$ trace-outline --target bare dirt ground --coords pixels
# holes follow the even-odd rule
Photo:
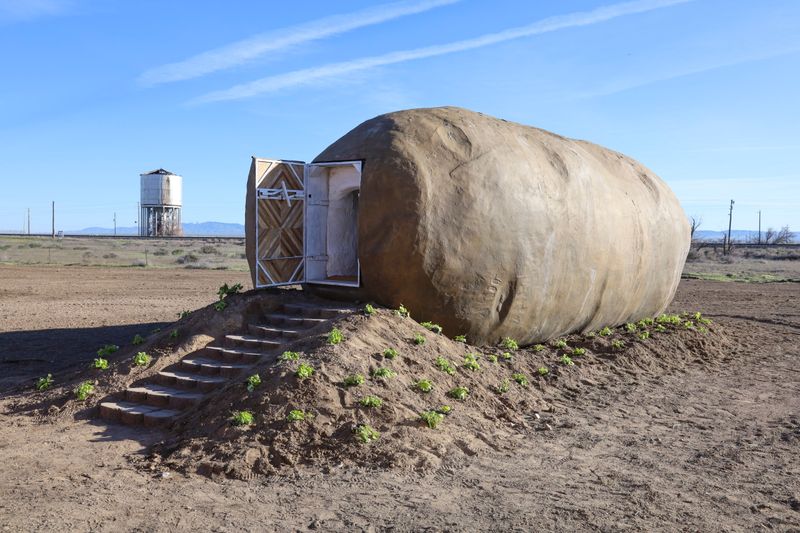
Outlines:
[[[215,480],[156,469],[149,472],[134,468],[127,456],[145,453],[161,434],[82,420],[47,423],[8,412],[5,390],[38,374],[55,361],[63,372],[86,365],[97,345],[173,319],[178,311],[210,303],[220,283],[241,281],[234,272],[71,268],[61,269],[0,267],[0,454],[0,525],[9,530],[147,531],[170,530],[520,530],[605,530],[800,531],[800,283],[753,284],[684,280],[672,307],[674,311],[700,310],[732,335],[731,351],[713,364],[698,360],[630,370],[565,389],[545,391],[556,410],[551,430],[520,433],[495,452],[453,455],[436,468],[408,472],[350,467],[301,468],[291,477],[263,477],[249,481]]]

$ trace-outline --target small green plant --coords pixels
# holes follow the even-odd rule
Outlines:
[[[520,373],[514,373],[513,375],[512,373],[512,378],[520,385],[524,387],[528,385],[528,380],[524,374]]]
[[[538,369],[537,371],[540,376],[545,376],[549,374],[549,368],[543,366],[539,368]]]
[[[700,326],[696,328],[698,332],[704,334],[706,334],[710,331],[704,326]]]
[[[467,339],[465,335],[457,335],[454,337],[454,341],[459,342],[466,343],[467,341]]]
[[[424,412],[420,414],[420,419],[426,424],[428,428],[435,429],[444,418],[444,415],[436,411],[429,410]]]
[[[637,328],[637,325],[633,323],[626,323],[624,327],[625,330],[630,333],[636,332]]]
[[[376,378],[389,379],[396,377],[396,372],[388,368],[383,367],[375,369],[372,373],[372,376]]]
[[[502,355],[504,361],[507,362],[511,362],[513,358],[512,354],[509,352],[504,352],[500,355]]]
[[[510,382],[508,379],[504,379],[497,387],[496,385],[496,391],[501,394],[507,393],[510,389]]]
[[[487,356],[487,360],[492,363],[497,363],[498,361],[498,356],[495,354],[490,354]]]
[[[423,345],[426,341],[425,337],[418,333],[414,335],[413,342],[413,343],[417,345]]]
[[[605,337],[610,336],[614,333],[612,329],[608,327],[605,327],[600,330],[598,334],[602,337]]]
[[[133,345],[138,345],[142,344],[146,341],[145,340],[140,334],[136,334],[133,339],[132,342]]]
[[[295,375],[298,379],[303,380],[310,378],[315,372],[314,368],[310,365],[306,363],[301,363],[296,370]]]
[[[174,329],[170,332],[169,337],[170,339],[174,340],[178,338],[179,334],[178,329]]]
[[[97,350],[97,355],[100,357],[107,357],[119,350],[119,346],[112,344],[108,344]]]
[[[367,408],[379,408],[383,405],[383,400],[377,396],[372,395],[368,395],[363,397],[359,401],[360,405]]]
[[[428,321],[424,322],[422,322],[421,325],[430,331],[436,334],[440,334],[443,332],[443,328],[439,325]]]
[[[241,283],[237,283],[231,286],[226,283],[219,288],[217,293],[221,301],[223,299],[229,295],[239,293],[243,287]]]
[[[696,319],[696,323],[697,322],[705,326],[708,326],[712,324],[712,321],[709,319],[704,317],[700,317],[702,318]]]
[[[366,304],[363,311],[366,316],[372,316],[376,311],[373,305],[369,304]]]
[[[233,411],[231,418],[231,423],[235,426],[245,426],[253,424],[254,420],[254,416],[253,413],[247,410],[243,410],[241,411]]]
[[[109,364],[107,360],[101,357],[99,358],[95,358],[92,364],[92,368],[100,370],[104,370],[108,369]]]
[[[425,379],[419,379],[413,384],[413,388],[421,392],[426,393],[430,393],[433,388],[433,384],[431,380]]]
[[[133,364],[136,366],[146,366],[150,363],[152,359],[150,355],[145,352],[138,352],[133,358]]]
[[[612,339],[611,346],[614,351],[615,350],[620,350],[624,348],[625,344],[625,342],[621,340],[617,339],[613,340]]]
[[[227,302],[223,301],[225,300],[220,300],[213,304],[213,306],[216,311],[220,312],[224,310],[227,306]]]
[[[587,349],[583,348],[574,348],[571,353],[572,356],[581,356],[585,355]]]
[[[74,392],[76,399],[80,401],[84,401],[90,396],[94,393],[95,389],[94,384],[90,381],[84,381],[75,388]]]
[[[407,318],[410,317],[410,313],[408,309],[402,304],[400,304],[400,306],[395,310],[395,314],[403,318]]]
[[[451,397],[455,399],[463,401],[467,398],[469,394],[469,390],[465,387],[455,387],[449,390],[447,394]]]
[[[356,438],[360,441],[365,444],[378,440],[380,437],[380,433],[376,430],[370,426],[366,424],[361,424],[356,427],[354,431]]]
[[[38,379],[35,385],[36,390],[41,392],[46,390],[50,388],[53,384],[52,374],[47,374],[47,376],[38,378]]]
[[[186,310],[179,312],[178,315],[179,320],[187,317],[190,315],[190,311]]]
[[[259,374],[256,373],[248,377],[246,383],[247,391],[251,393],[254,392],[255,388],[261,385],[262,381]]]
[[[383,357],[387,359],[394,359],[397,357],[398,353],[396,349],[392,348],[388,348],[383,351]]]
[[[360,374],[353,374],[345,377],[342,382],[345,387],[349,387],[362,385],[365,381],[365,377]]]
[[[702,319],[702,315],[701,312],[696,312],[691,315],[694,320],[698,321]]]
[[[656,324],[654,327],[654,331],[660,333],[664,333],[668,330],[667,329],[663,324]]]
[[[452,411],[452,407],[448,405],[441,405],[437,410],[438,413],[445,415],[449,415]]]
[[[291,361],[295,361],[299,360],[300,356],[300,352],[284,351],[280,357],[279,355],[279,360],[285,362]]]
[[[648,331],[643,331],[638,334],[639,339],[644,340],[642,341],[649,339],[650,337],[650,332]]]
[[[435,364],[438,369],[450,375],[455,374],[456,370],[455,366],[450,361],[445,358],[440,356],[436,358]]]
[[[564,339],[558,339],[555,343],[555,347],[558,349],[567,349],[568,347],[567,341]]]
[[[305,421],[308,416],[306,412],[296,409],[292,409],[288,414],[286,418],[288,422],[296,422]]]
[[[694,329],[695,326],[693,322],[691,321],[686,321],[682,324],[684,329]]]
[[[663,314],[656,318],[656,322],[659,324],[679,325],[682,321],[680,316],[676,314]]]
[[[327,335],[327,340],[328,344],[333,345],[337,345],[341,343],[344,339],[343,333],[337,328],[333,328]]]
[[[501,347],[507,350],[516,351],[519,347],[517,341],[509,337],[505,337],[501,342]]]
[[[648,318],[641,319],[641,320],[637,322],[637,326],[642,329],[652,326],[655,322],[656,321],[652,318],[648,317]]]
[[[472,371],[476,371],[480,370],[480,366],[477,359],[477,355],[473,353],[468,353],[465,357],[464,362],[462,366]]]
[[[546,348],[544,345],[540,344],[536,344],[535,346],[534,344],[533,350],[536,352],[540,352],[545,350]]]
[[[573,360],[568,355],[564,354],[560,359],[560,362],[564,365],[569,366],[573,366],[574,364]]]
[[[591,331],[585,334],[587,335],[584,335],[588,338],[593,338],[597,336],[597,334],[595,331]]]

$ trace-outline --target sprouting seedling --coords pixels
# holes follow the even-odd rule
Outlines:
[[[455,374],[456,370],[455,366],[450,361],[445,358],[440,356],[436,358],[435,364],[438,369],[450,375]]]
[[[394,359],[397,357],[398,353],[396,349],[392,348],[388,348],[383,351],[383,357],[387,359]]]
[[[145,340],[140,334],[136,334],[133,339],[132,342],[133,345],[139,345],[145,342]]]
[[[98,349],[97,354],[100,357],[107,357],[119,350],[119,346],[112,344],[105,344],[102,348]]]
[[[420,419],[426,424],[428,428],[435,429],[442,420],[444,419],[444,415],[436,411],[431,410],[420,413]]]
[[[231,422],[234,426],[245,426],[253,424],[254,420],[254,416],[252,412],[247,410],[243,410],[239,411],[232,411]]]
[[[586,349],[577,347],[572,350],[571,354],[573,357],[576,356],[580,356],[585,355],[586,351]]]
[[[150,363],[152,359],[150,355],[145,352],[138,352],[133,358],[133,364],[136,366],[146,366]]]
[[[560,362],[564,365],[567,366],[573,366],[574,364],[572,358],[565,354],[560,358]]]
[[[220,301],[229,295],[239,293],[243,287],[241,283],[237,283],[231,286],[226,283],[219,288],[217,293]]]
[[[709,329],[704,326],[700,326],[696,328],[699,333],[706,334],[709,332]]]
[[[648,331],[643,331],[638,334],[638,336],[639,338],[644,341],[650,338],[650,332]]]
[[[52,374],[47,374],[47,376],[38,378],[38,379],[35,385],[36,390],[41,392],[46,390],[50,388],[53,384]]]
[[[638,327],[642,329],[644,329],[648,327],[654,325],[655,321],[652,317],[647,317],[637,322]]]
[[[605,337],[610,336],[613,334],[613,330],[607,326],[603,328],[597,333],[602,337]]]
[[[372,373],[372,376],[376,378],[389,379],[396,377],[396,372],[388,368],[383,367],[375,369]]]
[[[463,367],[468,369],[472,371],[476,371],[480,370],[480,366],[478,362],[478,358],[477,354],[472,353],[468,353],[465,357]]]
[[[440,334],[443,332],[443,328],[439,325],[431,322],[429,321],[425,321],[427,322],[422,322],[421,325],[430,331],[436,334]]]
[[[280,357],[279,355],[279,360],[285,362],[291,361],[295,361],[299,360],[300,356],[299,352],[288,351],[284,351]]]
[[[699,321],[702,319],[702,315],[701,312],[696,312],[691,315],[692,317],[695,321]]]
[[[334,328],[327,334],[327,340],[328,344],[332,345],[336,345],[341,343],[344,339],[343,333],[338,328]]]
[[[621,340],[617,339],[613,340],[612,339],[611,346],[614,351],[615,350],[620,350],[624,348],[625,344],[625,342]]]
[[[345,387],[349,387],[362,385],[365,381],[365,377],[360,374],[353,374],[345,377],[342,383]]]
[[[500,384],[495,387],[495,389],[499,394],[503,394],[507,393],[510,389],[510,381],[507,379],[503,379]]]
[[[452,407],[448,405],[441,405],[437,410],[437,412],[443,415],[449,415],[452,411]]]
[[[255,388],[261,385],[262,381],[258,373],[252,375],[247,378],[247,391],[251,393],[254,392]]]
[[[105,358],[100,357],[94,359],[92,364],[92,368],[100,370],[105,370],[109,367],[109,363],[108,362]]]
[[[516,351],[519,347],[517,341],[509,337],[505,337],[501,342],[501,347],[507,350]]]
[[[636,331],[637,329],[637,325],[633,323],[626,323],[624,327],[627,332],[631,333]]]
[[[174,329],[170,332],[169,337],[169,338],[174,340],[178,338],[179,334],[179,333],[178,329]]]
[[[461,401],[466,400],[469,394],[469,390],[465,387],[454,387],[447,392],[448,396]]]
[[[695,326],[693,322],[691,321],[685,321],[683,324],[683,328],[686,329],[694,329]]]
[[[407,318],[410,317],[410,313],[408,309],[402,304],[400,304],[398,308],[398,309],[395,310],[395,314],[403,318]]]
[[[309,414],[301,410],[297,409],[292,409],[288,414],[286,418],[288,422],[294,422],[305,421],[309,416]]]
[[[454,341],[459,342],[466,343],[467,341],[467,339],[465,335],[457,335],[454,337]]]
[[[681,324],[682,319],[679,315],[675,314],[663,314],[656,318],[656,322],[659,324],[664,324],[677,325]]]
[[[507,362],[511,362],[513,358],[512,354],[509,352],[504,352],[500,355],[502,355],[504,361]]]
[[[361,424],[355,427],[354,433],[357,439],[361,442],[365,444],[378,440],[380,437],[380,433],[376,430],[370,426],[366,424]]]
[[[524,374],[520,373],[515,373],[511,375],[513,379],[520,385],[524,387],[528,385],[528,380]]]
[[[94,384],[90,381],[84,381],[77,386],[74,391],[75,396],[78,401],[84,401],[93,394],[95,389]]]
[[[426,341],[425,337],[418,333],[414,335],[413,342],[413,343],[417,345],[423,345]]]
[[[568,347],[567,341],[564,339],[558,339],[555,343],[555,347],[558,349],[567,349]]]
[[[431,380],[425,379],[419,379],[413,384],[413,388],[421,392],[426,393],[430,393],[433,388],[433,384]]]
[[[372,316],[376,311],[373,305],[367,303],[365,306],[363,311],[366,316]]]
[[[373,395],[368,395],[363,397],[359,401],[360,405],[367,408],[379,408],[383,405],[383,401],[380,397]]]
[[[220,312],[224,310],[227,306],[228,304],[224,300],[220,300],[216,302],[213,305],[216,311]]]
[[[656,324],[654,327],[654,331],[660,333],[664,333],[668,330],[667,329],[663,324]]]
[[[542,344],[536,344],[535,346],[534,344],[533,350],[536,352],[540,352],[546,349],[546,347]]]
[[[487,360],[492,363],[497,363],[498,361],[498,356],[495,354],[491,354],[487,355]]]
[[[191,311],[185,310],[178,313],[178,317],[179,319],[183,319],[189,316]]]
[[[314,368],[310,365],[306,363],[301,363],[296,370],[295,375],[298,379],[303,380],[310,378],[315,372]]]
[[[704,317],[699,317],[701,318],[696,319],[696,323],[697,322],[705,326],[708,326],[712,324],[712,320],[709,319]]]
[[[539,368],[538,369],[537,371],[540,376],[545,376],[549,374],[549,372],[550,372],[548,367],[543,366]]]

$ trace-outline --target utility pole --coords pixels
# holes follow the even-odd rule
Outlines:
[[[729,225],[727,237],[727,249],[724,254],[729,254],[731,246],[731,238],[732,218],[732,214],[734,202],[733,198],[730,203],[729,218]]]
[[[51,231],[52,229],[52,238],[55,239],[55,225],[54,220],[55,214],[54,201],[52,201],[51,225],[52,226]]]
[[[29,236],[31,232],[30,223],[30,208],[28,208],[27,211],[27,233]]]
[[[116,213],[114,213],[113,221],[114,223],[114,235],[115,237],[117,233],[116,228]]]
[[[759,210],[758,213],[758,221],[759,219],[758,226],[758,244],[761,244],[761,210]]]

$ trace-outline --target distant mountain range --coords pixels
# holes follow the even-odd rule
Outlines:
[[[226,223],[209,221],[200,223],[183,223],[183,231],[185,236],[209,236],[244,237],[244,225],[235,223]],[[68,235],[114,235],[114,228],[90,227],[79,230],[71,231],[64,231]],[[116,232],[117,235],[138,235],[138,228],[134,226],[132,227],[117,227]]]

